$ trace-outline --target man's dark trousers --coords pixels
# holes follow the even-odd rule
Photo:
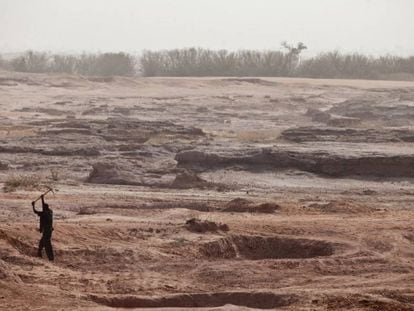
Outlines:
[[[42,237],[39,242],[38,252],[38,256],[41,257],[42,257],[42,249],[45,248],[46,253],[49,260],[52,261],[54,260],[54,255],[52,246],[51,242],[52,230],[45,230],[43,233]]]

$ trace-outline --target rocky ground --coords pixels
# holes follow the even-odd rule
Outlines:
[[[156,308],[224,310],[265,309],[298,310],[414,310],[414,82],[241,78],[88,78],[71,76],[23,74],[0,72],[0,181],[3,191],[0,196],[0,310],[53,310],[64,309],[101,310],[117,308]],[[54,263],[35,257],[39,235],[36,216],[32,213],[30,204],[48,185],[59,191],[46,197],[55,214],[53,241],[57,258]]]

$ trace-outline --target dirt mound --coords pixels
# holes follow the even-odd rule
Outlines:
[[[295,239],[280,237],[246,236],[237,235],[230,237],[221,239],[217,241],[206,243],[200,247],[200,252],[204,255],[210,258],[224,258],[228,259],[235,258],[239,258],[251,260],[272,259],[280,259],[289,258],[293,259],[304,258],[311,258],[323,256],[331,256],[334,252],[334,248],[332,244],[325,241],[302,239]]]
[[[317,122],[324,123],[328,122],[331,117],[332,116],[328,113],[327,112],[312,108],[311,108],[306,111],[305,115],[311,117],[312,121]]]
[[[94,164],[93,168],[88,177],[86,181],[90,183],[105,184],[133,185],[140,185],[142,184],[132,173],[121,170],[116,164],[99,162]]]
[[[234,188],[234,187],[220,183],[209,182],[205,180],[200,177],[193,171],[188,170],[184,170],[184,171],[177,174],[174,180],[168,186],[172,188],[181,189],[190,189],[194,188],[203,189],[215,189],[220,192],[226,191]]]
[[[242,207],[249,206],[253,204],[253,202],[246,199],[240,198],[236,198],[230,201],[226,204],[226,208],[231,209],[237,209]]]
[[[311,108],[306,111],[305,115],[311,117],[312,121],[322,123],[324,123],[330,126],[343,127],[347,127],[356,125],[360,123],[362,121],[358,118],[348,116],[344,116],[335,114],[332,114],[326,111],[322,111],[318,109]]]
[[[172,189],[173,188],[183,189],[194,188],[203,188],[208,187],[209,183],[200,177],[194,172],[186,170],[183,170],[185,171],[179,173],[171,184]]]
[[[194,218],[191,219],[187,221],[185,226],[189,231],[199,233],[211,232],[224,231],[229,231],[229,228],[227,224],[222,224],[220,223],[218,224],[214,222],[205,220],[201,220]]]
[[[238,212],[243,213],[241,212],[252,213],[273,213],[277,210],[280,209],[280,205],[273,203],[265,203],[257,205],[250,201],[242,198],[236,198],[227,203],[224,209],[221,210],[224,212]]]
[[[234,305],[262,309],[271,309],[291,305],[297,301],[297,297],[293,295],[276,294],[267,292],[221,292],[217,293],[206,293],[182,294],[159,297],[120,296],[112,297],[102,297],[94,295],[88,296],[91,300],[99,304],[115,308],[206,308],[221,307],[229,304]]]
[[[357,214],[370,212],[373,210],[360,205],[348,203],[349,202],[337,201],[332,201],[328,202],[316,202],[308,204],[306,207],[311,209],[314,210],[319,210],[320,212],[329,213],[338,213],[353,214]]]

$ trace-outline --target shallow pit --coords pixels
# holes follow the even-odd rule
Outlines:
[[[158,297],[121,296],[109,297],[103,297],[92,295],[88,297],[96,303],[115,308],[194,308],[219,307],[227,305],[231,305],[242,306],[251,308],[266,309],[272,309],[290,305],[298,300],[295,295],[278,294],[267,292],[219,292],[217,293],[197,293],[181,294]]]
[[[281,237],[250,236],[236,235],[203,244],[200,248],[200,252],[205,256],[211,258],[222,258],[227,259],[238,258],[251,260],[272,259],[288,259],[311,258],[323,256],[330,256],[334,254],[334,249],[333,244],[325,241],[306,239],[297,239]]]

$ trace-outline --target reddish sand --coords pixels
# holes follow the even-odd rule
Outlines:
[[[0,77],[0,181],[4,187],[11,178],[32,175],[44,184],[52,185],[60,191],[46,196],[55,216],[53,240],[56,256],[54,263],[35,257],[39,237],[37,216],[32,213],[30,203],[43,189],[18,188],[0,194],[0,310],[110,310],[114,308],[233,310],[264,309],[301,310],[414,310],[414,175],[412,166],[414,155],[414,83],[406,82],[288,79],[116,78],[106,82],[71,76],[20,74],[1,72]]]

